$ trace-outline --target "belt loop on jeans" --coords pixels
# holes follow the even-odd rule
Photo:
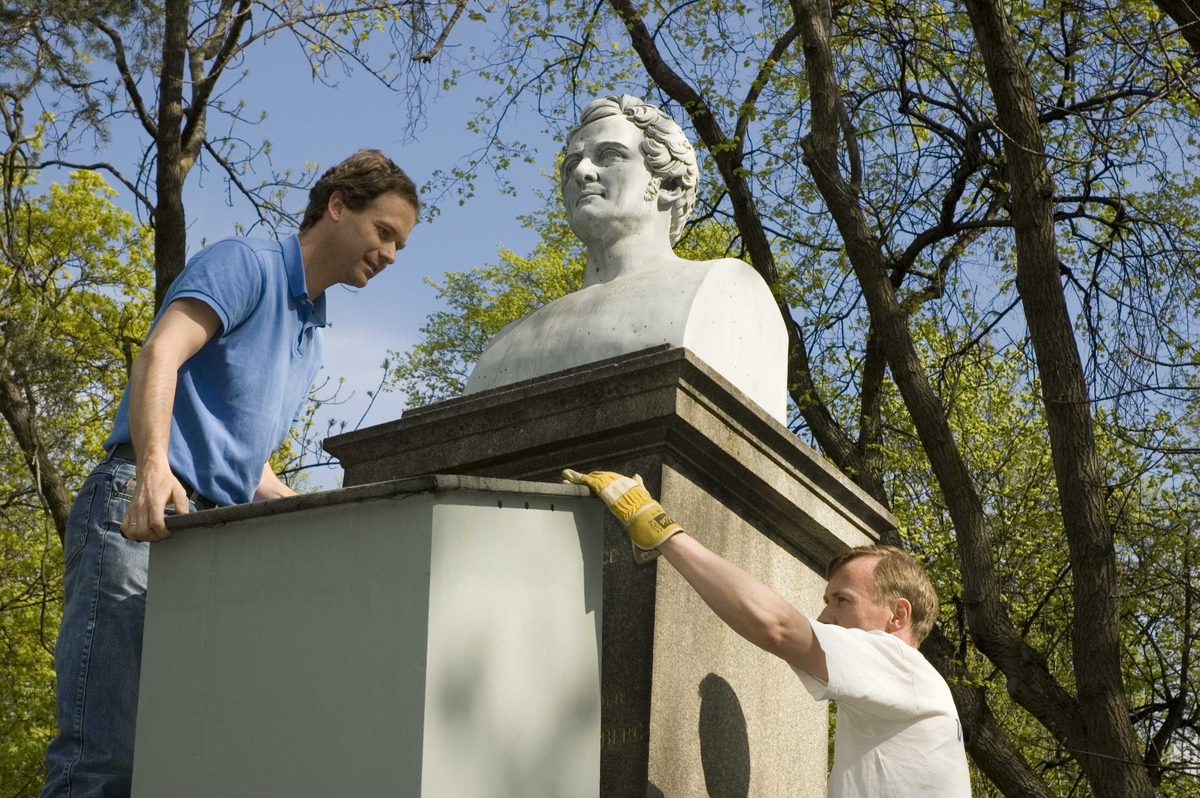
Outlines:
[[[204,509],[211,509],[221,506],[201,493],[189,483],[172,470],[172,473],[181,484],[188,495],[188,499]],[[131,443],[119,443],[108,454],[109,458],[117,458],[136,463],[136,453]]]

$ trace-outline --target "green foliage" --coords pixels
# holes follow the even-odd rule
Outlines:
[[[72,491],[102,455],[101,443],[108,433],[135,346],[143,339],[152,315],[151,235],[111,201],[115,194],[95,172],[76,172],[66,185],[58,185],[20,205],[20,224],[11,228],[7,256],[0,259],[0,325],[4,329],[0,354],[34,410],[40,440]],[[54,527],[37,493],[31,473],[8,425],[0,426],[0,581],[0,776],[5,796],[36,794],[44,774],[42,760],[46,745],[55,734],[53,652],[62,606],[62,552]]]
[[[969,280],[954,274],[945,289],[956,309],[952,319],[934,302],[919,304],[910,320],[914,335],[988,512],[999,578],[1010,615],[1034,648],[1047,653],[1050,669],[1069,691],[1074,683],[1069,641],[1072,626],[1071,573],[1062,537],[1062,522],[1038,379],[1025,347],[1011,345],[1006,327],[980,334],[996,315],[975,305]],[[1147,740],[1161,716],[1153,711],[1171,698],[1200,627],[1194,613],[1183,611],[1200,578],[1195,552],[1200,509],[1196,464],[1123,444],[1109,414],[1099,413],[1106,478],[1112,486],[1110,513],[1117,531],[1122,589],[1126,597],[1127,683],[1132,705],[1140,709],[1139,732]],[[529,257],[502,249],[500,264],[450,274],[438,286],[449,307],[430,316],[421,342],[401,357],[394,376],[413,406],[458,395],[477,355],[500,328],[578,284],[583,262],[553,197],[544,209],[523,221],[542,235]],[[1071,795],[1081,775],[1074,761],[1032,717],[1008,698],[1003,675],[971,646],[962,613],[962,588],[952,520],[909,416],[892,382],[884,383],[882,455],[887,488],[906,545],[930,571],[942,601],[941,628],[964,649],[969,679],[987,689],[993,711],[1031,762],[1039,764],[1055,794]],[[792,306],[827,315],[821,324],[843,323],[849,339],[865,339],[862,321],[838,322],[825,300],[827,287],[847,278],[841,259],[828,263],[792,256],[782,271],[782,290]],[[861,371],[861,352],[852,346],[825,350],[820,389],[837,417],[852,419],[858,409],[857,384],[840,381]],[[706,221],[689,229],[677,252],[692,259],[724,257],[737,250],[734,230]],[[1165,795],[1184,796],[1198,786],[1188,743],[1175,745],[1163,758],[1177,768],[1163,781]],[[1191,412],[1191,426],[1161,420],[1174,448],[1196,446],[1199,406]],[[993,786],[977,771],[973,773],[975,795],[998,795]]]

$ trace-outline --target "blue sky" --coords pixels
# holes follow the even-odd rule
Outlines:
[[[541,206],[532,188],[546,186],[539,169],[550,169],[560,146],[540,130],[539,117],[518,118],[507,131],[538,147],[538,165],[515,165],[508,177],[519,187],[516,198],[502,194],[491,175],[482,175],[473,198],[460,208],[454,199],[442,204],[440,216],[417,226],[396,262],[360,292],[337,286],[328,293],[330,327],[326,332],[325,373],[334,381],[345,378],[343,394],[356,393],[347,403],[329,410],[331,415],[355,424],[367,406],[366,392],[379,383],[381,363],[389,349],[405,351],[419,339],[419,329],[427,315],[438,307],[435,291],[423,279],[493,261],[499,244],[524,252],[534,246],[536,233],[522,228],[515,217]],[[476,108],[475,98],[490,90],[471,78],[427,103],[424,122],[409,141],[406,98],[388,90],[364,72],[341,76],[333,89],[312,80],[309,65],[291,38],[282,36],[250,50],[241,69],[250,72],[228,96],[245,100],[245,118],[256,119],[263,110],[268,116],[259,126],[241,126],[240,135],[252,143],[269,138],[274,168],[300,171],[309,160],[328,168],[359,147],[375,147],[385,151],[422,186],[436,169],[446,169],[478,147],[481,139],[467,130],[468,120]],[[252,212],[245,201],[228,206],[225,183],[218,172],[194,169],[185,188],[185,205],[189,221],[188,250],[191,255],[207,242],[235,234],[234,224],[253,222]],[[98,153],[129,175],[134,172],[147,135],[129,119],[114,122],[112,142]],[[387,394],[376,400],[363,426],[399,418],[404,402],[398,394]],[[487,35],[481,25],[462,21],[451,42],[460,48]],[[332,488],[341,472],[312,471],[313,483]],[[307,198],[293,191],[288,206],[301,208]],[[129,195],[119,185],[121,205],[134,209]],[[210,115],[210,131],[226,124],[221,117]],[[79,150],[72,157],[82,162],[91,155]],[[50,172],[45,181],[62,180],[64,175]],[[241,70],[225,75],[226,88]]]

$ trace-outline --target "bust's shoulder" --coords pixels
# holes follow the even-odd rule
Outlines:
[[[764,279],[754,268],[744,261],[734,258],[723,258],[709,261],[696,262],[704,268],[703,285],[706,289],[727,292],[733,292],[756,300],[769,301],[774,304],[772,292]]]
[[[754,270],[752,266],[745,261],[738,258],[726,257],[702,262],[708,264],[713,268],[718,267],[733,270],[748,270],[749,272],[757,274]]]
[[[744,261],[736,258],[721,258],[705,261],[684,261],[687,269],[694,269],[698,272],[703,272],[706,278],[715,278],[740,281],[759,282],[765,283],[755,269]]]

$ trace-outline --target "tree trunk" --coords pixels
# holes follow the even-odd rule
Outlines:
[[[72,503],[72,499],[63,480],[40,443],[33,411],[26,400],[20,385],[14,379],[10,364],[4,356],[0,355],[0,414],[5,418],[21,450],[33,481],[54,522],[60,542],[64,540],[67,522]]]
[[[157,133],[156,206],[154,214],[156,284],[155,289],[155,310],[159,309],[172,282],[182,271],[186,262],[186,218],[182,194],[187,170],[183,161],[182,141],[184,73],[188,41],[188,0],[168,0],[165,4],[165,21],[158,107]]]
[[[949,509],[955,527],[958,553],[963,574],[964,604],[971,636],[979,650],[1004,672],[1011,696],[1034,715],[1065,747],[1074,752],[1085,750],[1086,730],[1077,702],[1061,687],[1048,670],[1044,656],[1026,644],[1010,620],[1002,601],[996,576],[987,519],[970,472],[954,438],[943,406],[931,385],[912,340],[906,316],[897,301],[878,242],[861,209],[856,191],[841,175],[838,151],[839,133],[839,90],[834,69],[828,30],[814,0],[793,0],[792,5],[802,36],[812,104],[811,133],[801,142],[809,170],[839,229],[893,377],[911,417]]]
[[[844,234],[850,229],[860,246],[847,246],[852,261],[879,278],[859,280],[874,288],[873,326],[864,381],[863,424],[874,421],[885,360],[903,371],[901,388],[911,412],[917,406],[926,446],[952,508],[957,508],[957,519],[969,518],[971,545],[959,553],[973,562],[977,615],[989,621],[978,623],[995,643],[991,648],[1010,663],[1006,675],[1028,704],[1043,706],[1043,716],[1053,721],[1060,739],[1080,737],[1072,699],[1054,682],[1038,653],[1023,645],[999,603],[982,509],[937,397],[926,380],[875,241],[859,212],[855,222],[856,199],[837,175],[836,138],[837,96],[826,90],[827,116],[836,129],[819,167],[830,180],[817,182]],[[753,198],[714,116],[698,93],[664,63],[649,32],[630,0],[609,0],[629,31],[634,47],[652,79],[686,109],[699,136],[716,155],[717,166],[735,204],[735,220],[755,267],[771,284],[775,275],[774,263]],[[1009,798],[1050,796],[1047,787],[1008,739],[988,707],[983,689],[955,683],[962,672],[952,657],[954,645],[936,628],[925,645],[941,655],[930,659],[950,684],[963,721],[966,747],[974,760]],[[869,428],[857,444],[849,439],[816,395],[804,343],[785,303],[779,300],[790,335],[789,390],[823,450],[877,500],[888,503],[878,466],[877,437]],[[811,78],[815,7],[795,8],[798,23],[807,24],[806,53]],[[891,325],[888,333],[874,333],[876,314]],[[824,64],[832,81],[832,65],[826,37]]]
[[[1053,795],[1042,777],[1036,773],[1009,739],[990,709],[984,688],[967,683],[966,670],[956,658],[954,644],[936,627],[921,645],[921,652],[947,681],[954,699],[963,728],[965,746],[972,759],[994,785],[1008,798],[1052,798]]]
[[[1154,792],[1131,724],[1121,669],[1120,604],[1113,536],[1106,512],[1105,489],[1095,442],[1089,394],[1061,282],[1053,213],[1054,184],[1048,166],[1030,80],[1001,3],[996,0],[967,0],[966,5],[997,108],[999,127],[1003,132],[1017,254],[1017,288],[1023,307],[1039,373],[1064,526],[1071,556],[1074,612],[1072,639],[1078,703],[1086,728],[1085,747],[1073,751],[1097,796],[1151,796]]]
[[[1193,52],[1193,57],[1200,57],[1200,2],[1196,0],[1154,0],[1154,4],[1171,18],[1179,27],[1179,33],[1187,41]]]

